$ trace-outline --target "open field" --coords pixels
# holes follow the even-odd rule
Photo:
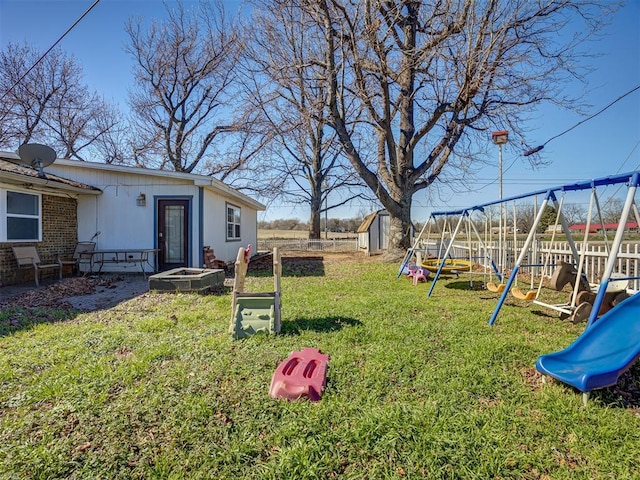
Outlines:
[[[0,479],[332,479],[551,479],[636,478],[640,469],[640,370],[637,363],[617,386],[594,393],[585,408],[579,393],[555,381],[544,384],[534,367],[537,356],[568,346],[585,327],[562,322],[551,311],[509,299],[493,327],[486,326],[497,299],[491,292],[469,290],[466,278],[439,279],[431,299],[426,299],[429,282],[414,286],[405,278],[396,278],[398,265],[381,263],[378,257],[339,255],[308,255],[297,259],[283,258],[283,326],[281,335],[233,341],[227,333],[231,306],[230,292],[206,295],[150,292],[105,310],[88,313],[63,308],[51,309],[4,306],[0,319]],[[274,368],[293,351],[308,345],[330,355],[326,389],[320,402],[274,400],[267,395]],[[274,283],[269,271],[249,271],[247,291],[269,291]]]
[[[308,232],[305,230],[270,230],[258,229],[258,239],[308,239]],[[329,240],[330,239],[356,238],[358,236],[354,233],[327,232]],[[321,231],[321,238],[325,239],[325,233]]]

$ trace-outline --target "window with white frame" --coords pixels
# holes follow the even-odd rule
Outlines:
[[[41,195],[29,193],[8,190],[0,191],[3,202],[0,202],[0,217],[2,220],[2,228],[0,228],[0,239],[4,241],[41,241]]]
[[[235,206],[231,204],[226,204],[227,218],[227,228],[226,239],[233,241],[241,239],[241,231],[240,227],[241,219],[241,211],[240,207]]]

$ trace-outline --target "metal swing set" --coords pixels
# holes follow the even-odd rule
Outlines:
[[[617,252],[619,251],[629,213],[633,209],[634,213],[638,218],[638,212],[634,198],[638,183],[640,172],[633,172],[624,174],[556,187],[547,191],[533,225],[521,250],[506,284],[505,288],[489,321],[489,325],[493,325],[506,298],[507,293],[511,290],[526,254],[532,242],[546,206],[552,203],[557,211],[556,226],[560,225],[566,237],[576,268],[574,287],[570,303],[563,305],[554,305],[545,303],[535,298],[534,303],[558,311],[562,314],[569,315],[573,314],[576,307],[576,302],[581,285],[584,286],[584,266],[591,220],[594,206],[597,208],[600,219],[602,219],[596,193],[597,187],[626,183],[628,187],[627,196],[617,229],[615,238],[610,248],[606,239],[605,243],[607,250],[607,266],[598,285],[588,285],[591,290],[597,292],[589,315],[588,324],[592,323],[597,317],[604,299],[605,292],[620,288],[621,283],[633,278],[616,276],[613,271],[616,263]],[[585,190],[589,189],[592,191],[588,216],[588,221],[580,253],[562,212],[561,203],[557,200],[556,193],[561,191],[563,195],[567,192]],[[550,252],[546,252],[549,258]]]
[[[635,195],[640,178],[640,171],[632,172],[580,182],[523,194],[455,211],[432,213],[403,261],[398,276],[402,273],[406,264],[418,249],[424,231],[428,224],[441,216],[459,216],[448,242],[440,241],[440,247],[447,245],[443,252],[439,251],[437,260],[431,260],[437,268],[427,296],[431,295],[441,274],[448,273],[447,262],[451,255],[455,240],[465,220],[467,220],[468,262],[472,260],[469,237],[473,233],[478,241],[479,249],[484,259],[484,272],[494,273],[500,283],[487,282],[487,289],[500,294],[496,307],[488,323],[493,326],[508,293],[519,299],[531,301],[536,304],[559,312],[563,316],[577,315],[580,293],[586,290],[592,301],[588,313],[587,325],[591,325],[598,316],[606,293],[619,290],[626,290],[629,280],[636,280],[640,277],[622,276],[614,272],[627,221],[631,211],[640,225],[640,216],[635,201]],[[488,252],[487,242],[483,240],[471,218],[474,211],[483,212],[486,207],[542,195],[542,199],[532,226],[505,282],[504,270],[497,267]],[[588,284],[585,273],[585,261],[594,210],[603,226],[601,210],[596,190],[601,186],[627,184],[627,194],[614,239],[610,244],[605,232],[604,236],[607,264],[598,284]],[[586,229],[579,249],[561,209],[567,192],[590,190],[591,194]],[[557,213],[549,247],[542,263],[525,263],[547,206],[552,205]],[[568,276],[574,280],[570,301],[565,304],[551,304],[540,301],[540,294],[545,272],[551,267],[557,268],[551,278],[551,284],[561,291]],[[551,261],[551,246],[559,230],[565,234],[570,251],[571,264],[553,265]],[[518,271],[522,268],[537,268],[542,268],[542,273],[538,287],[534,289],[533,272],[530,291],[522,292],[517,286]]]

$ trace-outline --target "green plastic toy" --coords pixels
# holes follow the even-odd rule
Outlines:
[[[280,281],[282,269],[278,248],[273,248],[274,292],[244,292],[244,285],[249,261],[250,245],[247,249],[240,247],[235,265],[235,273],[233,293],[232,314],[229,330],[234,339],[246,338],[258,333],[273,334],[280,332],[281,324],[281,294]]]

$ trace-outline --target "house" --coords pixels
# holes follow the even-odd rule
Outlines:
[[[356,231],[357,235],[358,248],[366,251],[367,255],[379,253],[387,249],[389,238],[390,217],[386,210],[379,210],[366,216],[361,224]]]
[[[615,233],[618,227],[618,223],[612,223],[606,223],[603,225],[599,223],[591,224],[589,229],[589,233],[601,233],[605,231],[612,233]],[[585,224],[575,224],[568,227],[572,232],[583,233],[586,231],[587,225]],[[626,230],[630,232],[638,232],[638,222],[627,222],[625,226]]]
[[[19,163],[19,157],[12,153],[0,152],[0,286],[30,280],[33,272],[18,272],[10,247],[18,243],[36,245],[43,262],[54,261],[57,254],[71,254],[77,241],[95,241],[97,250],[136,249],[155,249],[145,269],[161,271],[181,266],[203,267],[203,247],[211,245],[217,258],[226,261],[234,261],[239,247],[257,243],[257,212],[266,209],[261,203],[211,177],[200,175],[63,159],[58,159],[41,171]],[[131,271],[135,264],[104,264],[103,271]]]
[[[100,189],[51,174],[40,175],[39,170],[16,163],[19,158],[16,154],[0,152],[0,287],[33,279],[33,270],[19,270],[11,248],[14,245],[36,245],[42,260],[46,263],[54,262],[57,254],[72,254],[77,239],[77,199],[81,197],[92,198],[102,193]]]
[[[562,226],[559,222],[558,224],[552,224],[548,225],[544,232],[546,234],[550,234],[554,232],[555,230],[555,233],[562,233],[563,231]]]

